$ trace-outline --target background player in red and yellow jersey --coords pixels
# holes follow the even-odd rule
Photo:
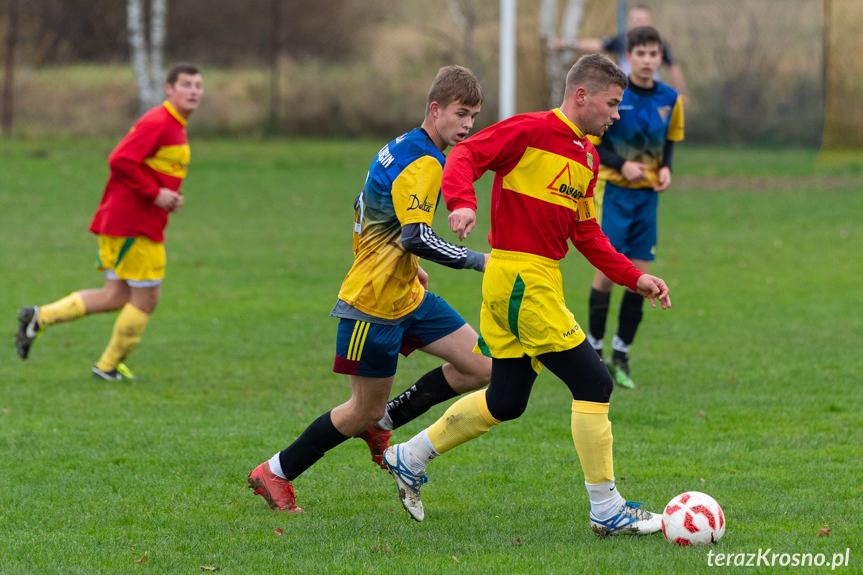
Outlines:
[[[428,92],[425,117],[420,126],[386,144],[372,161],[363,189],[354,201],[354,262],[343,281],[331,315],[339,318],[333,371],[350,376],[351,398],[316,418],[292,444],[251,470],[247,484],[276,511],[299,512],[292,482],[327,453],[354,435],[366,439],[378,464],[393,429],[417,416],[435,404],[488,383],[492,362],[471,352],[477,341],[477,334],[445,300],[428,291],[428,276],[418,264],[421,258],[454,268],[484,271],[487,255],[447,242],[436,235],[431,227],[439,196],[446,148],[466,139],[481,108],[482,92],[478,80],[468,69],[458,66],[441,67]],[[423,375],[416,384],[388,403],[399,354],[407,355],[416,349],[443,359],[445,364]]]
[[[603,231],[616,249],[628,257],[639,270],[646,272],[655,256],[657,241],[657,215],[659,195],[671,185],[674,142],[684,140],[684,116],[682,98],[673,88],[654,79],[654,74],[660,65],[662,41],[658,32],[653,27],[636,27],[627,32],[627,56],[632,66],[628,87],[625,91],[619,108],[621,118],[612,125],[597,145],[601,165],[596,194],[597,208]],[[632,388],[628,353],[643,315],[643,296],[628,289],[623,294],[620,306],[617,331],[612,341],[612,352],[608,367],[617,385]],[[595,274],[589,298],[589,327],[588,340],[601,357],[610,297],[614,282],[599,270]]]
[[[89,229],[99,237],[99,269],[104,270],[105,284],[101,289],[80,290],[50,304],[22,308],[19,312],[19,328],[15,338],[17,354],[23,359],[27,358],[33,342],[43,328],[92,314],[120,310],[108,345],[92,369],[93,375],[108,380],[121,380],[132,376],[123,362],[136,346],[158,302],[166,263],[164,232],[171,212],[177,212],[185,203],[180,187],[186,175],[190,154],[185,127],[190,116],[197,108],[203,93],[201,74],[194,65],[183,63],[174,66],[168,73],[165,88],[167,99],[162,105],[150,110],[140,118],[109,156],[110,175],[100,203]]]
[[[567,254],[569,241],[604,274],[668,308],[670,304],[668,288],[661,279],[640,272],[628,259],[613,249],[595,219],[592,197],[599,166],[599,158],[587,135],[601,136],[618,117],[617,108],[627,83],[626,75],[606,55],[594,54],[581,58],[568,73],[563,104],[556,110],[515,116],[487,128],[454,148],[444,170],[442,191],[450,213],[450,227],[463,238],[473,227],[476,217],[475,183],[487,169],[494,171],[489,240],[492,250],[483,281],[479,351],[493,359],[489,388],[469,394],[452,405],[439,420],[407,442],[389,447],[383,456],[396,480],[402,504],[416,521],[425,517],[420,494],[424,470],[433,458],[488,431],[494,425],[520,416],[526,407],[532,385],[542,364],[563,380],[572,393],[571,432],[584,474],[591,507],[590,524],[596,535],[653,533],[661,529],[661,517],[624,500],[616,490],[613,470],[611,425],[608,419],[609,399],[614,383],[565,304],[558,261]]]

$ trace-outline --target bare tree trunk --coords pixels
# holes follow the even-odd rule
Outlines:
[[[151,79],[150,83],[151,91],[151,107],[159,104],[162,98],[162,85],[165,79],[164,75],[163,54],[166,31],[167,0],[151,0],[150,37],[150,65]]]
[[[148,66],[148,59],[146,42],[144,13],[141,0],[127,0],[127,24],[130,48],[130,57],[138,87],[138,109],[139,115],[144,113],[150,106],[152,99],[152,91]]]
[[[162,84],[164,80],[163,52],[166,33],[167,0],[150,0],[149,41],[148,43],[146,13],[143,0],[127,0],[127,24],[130,48],[130,58],[137,82],[139,95],[139,115],[160,103],[162,96]]]
[[[0,123],[2,123],[2,131],[5,138],[10,138],[13,124],[13,106],[14,100],[13,89],[14,69],[15,65],[14,58],[14,52],[17,36],[19,16],[19,4],[18,0],[10,0],[8,19],[8,25],[6,39],[6,50],[4,78],[3,94],[2,99],[2,118],[0,118]]]

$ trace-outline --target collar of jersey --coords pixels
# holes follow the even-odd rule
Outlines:
[[[586,137],[577,126],[572,122],[561,112],[559,108],[555,108],[553,111],[559,119],[572,129],[575,133],[580,139]]]
[[[187,126],[187,120],[180,115],[170,103],[166,100],[163,104],[169,113],[183,126]]]

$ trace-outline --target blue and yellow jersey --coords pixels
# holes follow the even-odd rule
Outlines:
[[[424,290],[417,278],[418,257],[406,251],[401,242],[401,226],[412,223],[431,225],[438,200],[445,157],[423,129],[417,128],[392,141],[381,149],[371,164],[363,190],[355,200],[354,249],[354,262],[343,282],[339,292],[339,299],[362,312],[378,318],[393,319],[399,318],[415,310],[423,300]]]
[[[650,89],[640,88],[631,84],[625,91],[619,107],[620,120],[615,121],[609,128],[601,140],[602,145],[610,147],[614,152],[625,160],[641,162],[648,165],[647,175],[648,183],[641,182],[635,183],[630,182],[616,169],[604,164],[600,167],[599,178],[621,187],[634,188],[653,187],[658,181],[658,172],[663,164],[663,152],[667,141],[682,141],[684,136],[684,118],[682,102],[677,92],[669,86],[657,81],[655,87]],[[595,144],[599,140],[591,139]]]

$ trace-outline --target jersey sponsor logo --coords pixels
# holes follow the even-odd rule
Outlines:
[[[659,115],[663,122],[667,122],[670,115],[671,109],[670,105],[657,108],[657,111]]]
[[[519,163],[503,177],[502,185],[503,189],[528,196],[537,200],[559,206],[574,211],[578,210],[577,203],[587,195],[587,191],[594,174],[586,165],[585,155],[579,153],[573,148],[569,148],[568,156],[532,147],[527,147]]]
[[[546,187],[553,192],[552,193],[577,200],[585,196],[581,190],[575,188],[572,184],[572,179],[569,162],[565,166]]]
[[[418,209],[424,212],[431,212],[433,205],[428,202],[426,197],[421,202],[416,194],[412,194],[410,197],[410,205],[406,209],[406,211],[416,210]]]

